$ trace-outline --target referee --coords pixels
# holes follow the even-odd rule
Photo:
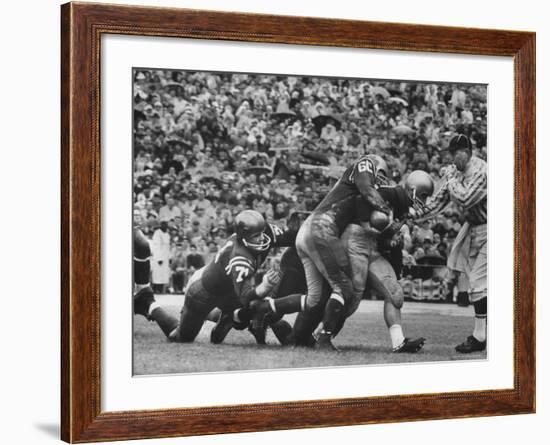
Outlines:
[[[462,210],[465,221],[456,238],[446,265],[451,269],[465,274],[469,282],[469,297],[474,306],[475,314],[474,332],[455,348],[458,353],[469,353],[485,350],[487,341],[487,227],[487,166],[485,161],[472,155],[472,149],[470,140],[465,134],[457,134],[450,141],[448,150],[454,158],[453,163],[445,171],[441,187],[428,202],[425,206],[415,212],[416,217],[423,219],[429,218],[440,212],[451,202],[456,203]]]

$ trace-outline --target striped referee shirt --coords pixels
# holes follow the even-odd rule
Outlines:
[[[440,213],[451,201],[460,206],[463,210],[465,218],[471,225],[478,225],[487,223],[487,165],[485,161],[476,157],[471,157],[463,173],[458,172],[449,176],[443,184],[438,190],[428,201],[421,211],[419,215],[423,220]]]

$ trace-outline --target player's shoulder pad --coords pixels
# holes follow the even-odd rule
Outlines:
[[[365,172],[365,171],[370,173],[375,174],[376,168],[376,167],[372,159],[368,158],[367,155],[363,155],[357,162],[356,160],[355,169],[360,173]]]
[[[365,155],[357,161],[353,165],[348,179],[353,182],[354,182],[356,175],[361,174],[369,173],[375,177],[376,172],[376,168],[373,161]]]
[[[234,270],[241,271],[246,275],[250,272],[254,272],[254,267],[251,259],[244,255],[236,255],[230,259],[225,269],[227,275],[230,275]]]
[[[276,242],[279,237],[284,233],[284,230],[274,224],[268,223],[266,226],[265,232],[271,240],[272,244]]]

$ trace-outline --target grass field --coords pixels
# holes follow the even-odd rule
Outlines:
[[[157,325],[139,316],[134,317],[134,375],[142,375],[199,372],[214,372],[261,369],[319,367],[414,362],[430,362],[486,358],[486,351],[465,356],[454,351],[454,346],[464,340],[471,332],[473,321],[473,309],[446,304],[406,302],[403,310],[404,332],[409,337],[424,337],[428,340],[422,351],[416,354],[392,354],[389,335],[382,316],[382,301],[363,301],[358,311],[348,321],[334,342],[342,352],[319,352],[302,348],[294,349],[280,346],[271,332],[267,335],[267,345],[258,347],[249,331],[231,331],[222,345],[209,344],[209,335],[214,323],[206,322],[194,343],[190,344],[169,343]],[[157,296],[158,301],[175,314],[179,312],[181,296]],[[295,317],[286,317],[290,323]]]

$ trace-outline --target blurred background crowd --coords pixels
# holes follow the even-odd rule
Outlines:
[[[476,156],[486,159],[487,90],[485,85],[370,80],[135,69],[133,105],[134,121],[134,222],[150,238],[153,252],[152,282],[156,292],[181,292],[190,274],[212,259],[233,230],[232,220],[242,209],[251,208],[261,212],[269,222],[283,226],[291,213],[311,211],[348,166],[364,154],[378,154],[387,161],[391,181],[401,183],[412,170],[425,169],[438,183],[441,168],[452,160],[444,150],[455,131],[470,136]],[[453,288],[444,263],[462,222],[458,209],[450,206],[438,217],[420,224],[408,220],[402,230],[404,241],[404,265],[402,283],[408,298],[435,300],[452,298]],[[270,267],[270,257],[264,267]]]

